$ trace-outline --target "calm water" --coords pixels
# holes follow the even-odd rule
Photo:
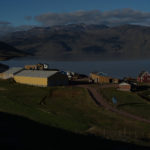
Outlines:
[[[140,71],[145,70],[150,72],[150,60],[146,60],[128,61],[76,61],[72,62],[62,61],[45,61],[34,59],[28,58],[24,59],[14,59],[7,61],[2,61],[0,62],[8,65],[11,67],[23,67],[24,65],[31,64],[41,63],[45,63],[49,64],[49,68],[55,68],[66,71],[71,71],[88,75],[91,72],[104,72],[108,74],[110,76],[122,78],[122,77],[129,76],[136,77],[139,73]]]

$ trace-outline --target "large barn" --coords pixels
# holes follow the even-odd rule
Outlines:
[[[18,83],[26,84],[31,85],[44,87],[51,86],[63,85],[67,85],[69,81],[68,82],[68,77],[60,72],[58,71],[51,71],[35,70],[24,70],[20,72],[14,76],[14,80]]]

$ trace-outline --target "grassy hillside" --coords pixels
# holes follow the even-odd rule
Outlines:
[[[148,86],[148,89],[144,91],[140,92],[138,92],[138,95],[145,99],[146,100],[150,102],[150,86]]]
[[[139,96],[138,95],[138,94],[131,92],[118,91],[117,89],[113,88],[105,88],[100,90],[103,95],[105,98],[106,99],[107,99],[109,103],[115,107],[118,107],[116,108],[132,113],[130,114],[134,114],[150,120],[150,102],[146,101],[146,100]],[[113,104],[112,101],[112,97],[116,97],[117,100],[117,104]]]
[[[121,141],[130,142],[143,145],[149,145],[150,141],[150,125],[145,123],[140,122],[120,116],[116,114],[103,109],[103,108],[96,105],[89,95],[87,90],[82,88],[67,86],[69,87],[60,87],[42,88],[23,85],[15,83],[10,80],[0,80],[0,111],[3,112],[28,118],[29,119],[48,126],[53,127],[59,128],[76,133],[87,134],[93,134],[108,139]]]

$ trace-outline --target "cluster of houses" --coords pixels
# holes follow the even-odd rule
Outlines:
[[[97,72],[99,73],[90,73],[90,82],[103,84],[108,83],[118,83],[119,81],[119,79],[110,77],[106,74],[102,72]]]
[[[103,84],[113,83],[118,84],[118,90],[125,91],[130,91],[133,86],[134,88],[137,84],[138,83],[150,83],[150,75],[147,71],[143,71],[138,75],[137,79],[131,78],[125,78],[122,80],[118,80],[120,79],[110,77],[106,74],[101,72],[97,73],[91,73],[90,76],[90,82],[94,83]]]
[[[55,69],[48,69],[47,67],[45,68],[40,66],[40,68],[36,68],[35,66],[39,66],[38,64],[34,66],[32,65],[25,66],[24,68],[16,67],[11,68],[4,72],[0,73],[0,78],[3,79],[8,79],[12,78],[18,83],[26,84],[31,85],[44,87],[51,86],[64,85],[68,85],[69,83],[68,76],[60,71],[59,71]],[[44,64],[43,66],[45,66]]]
[[[108,84],[113,83],[114,84],[118,84],[118,90],[125,91],[130,91],[131,89],[131,85],[129,83],[120,81],[119,79],[110,77],[106,74],[102,72],[97,72],[99,73],[91,73],[90,76],[90,82],[94,83],[103,84]]]
[[[84,77],[76,73],[67,71],[68,72],[62,71],[57,70],[59,69],[49,69],[48,65],[46,64],[37,64],[35,65],[27,65],[23,67],[25,68],[18,67],[14,67],[7,70],[1,73],[0,74],[0,78],[3,79],[8,79],[12,78],[18,83],[26,84],[31,85],[44,87],[49,86],[68,85],[70,80],[74,80]],[[137,80],[127,78],[122,81],[116,78],[113,78],[102,72],[94,73],[90,73],[89,79],[89,83],[106,84],[112,83],[114,84],[118,84],[118,89],[124,91],[130,91],[131,89],[132,84],[134,84],[136,80],[136,82],[149,82],[150,84],[150,75],[148,72],[144,71],[142,71],[137,78]]]
[[[12,78],[18,83],[30,85],[43,87],[52,86],[67,85],[72,82],[69,81],[78,79],[83,76],[74,72],[66,71],[60,71],[57,69],[49,69],[48,65],[46,64],[37,64],[35,65],[25,65],[24,68],[18,67],[14,67],[7,69],[7,70],[0,73],[0,78],[3,79],[8,79]]]

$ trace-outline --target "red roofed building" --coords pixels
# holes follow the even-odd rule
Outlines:
[[[144,71],[142,71],[139,75],[137,79],[138,82],[146,82],[144,83],[149,82],[150,82],[150,74],[148,72]]]

